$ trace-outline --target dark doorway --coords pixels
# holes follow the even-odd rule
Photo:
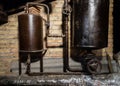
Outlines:
[[[113,45],[114,45],[113,49],[115,54],[119,52],[120,50],[120,0],[114,0],[114,5],[113,18],[114,16],[113,23],[113,32],[114,40]]]

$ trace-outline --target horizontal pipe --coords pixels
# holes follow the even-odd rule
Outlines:
[[[38,73],[35,72],[27,74],[30,76],[35,76],[48,75],[85,75],[83,74],[87,75],[91,75],[92,74],[81,72],[44,72]],[[94,74],[97,75],[102,75],[111,74],[108,72],[103,72],[105,73]]]
[[[78,69],[74,69],[72,68],[68,65],[67,64],[66,68],[68,71],[73,72],[85,72],[82,70]],[[69,63],[68,62],[68,64],[69,64]]]
[[[47,46],[47,48],[63,48],[63,45],[58,45],[60,46]]]
[[[48,37],[65,37],[65,35],[48,35]]]
[[[40,73],[29,73],[29,76],[33,76],[46,75],[81,75],[83,73],[78,72],[74,73],[70,72],[69,73],[57,72],[44,72]]]

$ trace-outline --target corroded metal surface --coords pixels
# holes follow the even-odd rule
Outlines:
[[[43,49],[43,26],[42,19],[39,15],[29,14],[23,14],[18,16],[19,26],[19,42],[20,48],[19,46],[20,50],[28,51],[41,50]]]
[[[72,38],[71,43],[72,41],[72,46],[76,47],[92,49],[98,49],[102,48],[107,47],[108,41],[108,22],[109,6],[109,0],[73,0],[73,4],[72,9],[73,7],[72,26]]]

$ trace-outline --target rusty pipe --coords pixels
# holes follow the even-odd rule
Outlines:
[[[69,58],[70,56],[69,56],[70,54],[69,54],[69,37],[68,37],[68,29],[70,29],[68,28],[68,21],[69,21],[69,18],[68,17],[69,17],[68,13],[65,13],[63,12],[63,20],[62,21],[63,21],[63,34],[65,34],[65,37],[63,38],[64,43],[63,44],[64,45],[64,49],[63,49],[63,63],[64,63],[64,69],[63,69],[64,72],[71,71],[71,72],[83,72],[81,70],[78,70],[78,69],[73,69],[69,66]],[[63,9],[68,9],[69,6],[68,6],[68,0],[64,0],[64,6],[63,6]],[[71,12],[69,10],[65,12]],[[63,10],[64,11],[64,10]]]
[[[39,3],[32,2],[28,2],[26,5],[26,7],[25,12],[28,13],[29,13],[29,6],[32,5],[42,6],[46,8],[47,10],[47,20],[43,19],[46,23],[47,26],[51,25],[48,23],[50,23],[50,19],[49,14],[50,16],[49,11],[49,7],[47,5]]]

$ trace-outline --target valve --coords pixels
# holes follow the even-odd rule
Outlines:
[[[100,72],[102,68],[101,62],[99,60],[95,54],[90,51],[86,51],[88,52],[84,53],[84,55],[82,55],[81,60],[81,65],[84,72],[90,74],[96,74],[100,73]]]
[[[87,68],[89,73],[94,74],[100,73],[100,72],[102,68],[102,66],[99,60],[95,58],[96,59],[92,59],[87,62]]]

